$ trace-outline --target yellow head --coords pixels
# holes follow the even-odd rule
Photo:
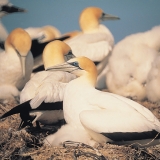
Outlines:
[[[104,13],[103,10],[97,7],[89,7],[87,8],[86,8],[81,12],[79,20],[79,23],[82,31],[85,32],[93,30],[98,28],[100,21],[111,20],[116,20],[120,19],[119,17]]]
[[[89,30],[93,28],[93,29],[97,27],[99,24],[99,20],[102,15],[103,12],[102,9],[101,9],[97,7],[90,7],[86,8],[81,12],[79,20],[80,26],[83,32],[84,31]]]
[[[64,55],[68,54],[71,50],[71,48],[65,43],[61,41],[57,40],[53,41],[46,45],[46,47],[44,49],[42,57],[43,55],[43,61],[45,69],[46,69],[55,65],[60,64],[65,62]]]
[[[7,54],[12,54],[16,52],[18,55],[20,59],[22,69],[23,77],[25,76],[25,65],[26,57],[28,54],[30,50],[31,46],[31,39],[29,35],[26,31],[21,28],[17,28],[15,29],[10,33],[5,42],[5,50]]]
[[[74,70],[70,73],[72,73],[80,77],[83,76],[85,79],[87,81],[94,86],[95,86],[97,78],[97,69],[94,63],[88,58],[83,56],[83,57],[74,58],[68,61],[68,63],[78,69],[72,69]]]
[[[30,51],[31,45],[31,39],[29,35],[26,31],[21,28],[17,28],[15,29],[10,33],[5,42],[5,50],[6,50],[12,46],[20,55],[21,56],[27,56],[28,52]]]

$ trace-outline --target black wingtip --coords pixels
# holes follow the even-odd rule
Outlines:
[[[7,112],[5,113],[1,116],[0,115],[0,119],[5,118],[9,116],[23,112],[29,112],[31,109],[30,102],[29,104],[30,101],[31,100],[27,101],[17,106],[16,106]]]

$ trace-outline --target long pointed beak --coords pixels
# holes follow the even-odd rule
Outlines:
[[[46,71],[50,70],[51,71],[58,71],[71,72],[77,69],[77,67],[73,66],[66,62],[65,63],[51,67],[47,68]]]
[[[26,12],[28,11],[22,8],[16,7],[18,6],[9,5],[6,5],[2,6],[2,7],[1,11],[6,12],[8,14],[18,12]]]
[[[25,70],[26,57],[24,56],[20,56],[21,65],[22,69],[23,78],[24,78],[26,73]]]
[[[101,18],[99,18],[103,21],[108,20],[119,20],[120,18],[116,16],[104,13],[103,13]]]

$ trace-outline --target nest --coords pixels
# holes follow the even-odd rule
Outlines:
[[[72,143],[68,142],[64,143],[62,147],[55,147],[47,146],[43,145],[43,141],[46,136],[57,131],[58,127],[53,125],[50,130],[42,129],[38,130],[34,128],[26,128],[22,130],[18,131],[18,126],[20,122],[19,115],[14,115],[3,119],[0,123],[0,159],[5,160],[41,160],[39,159],[46,160],[77,160],[114,160],[136,160],[158,160],[160,156],[160,145],[150,147],[140,148],[135,148],[132,146],[121,146],[109,144],[104,144],[98,145],[93,148],[87,145],[80,143]],[[151,103],[146,101],[142,102],[137,102],[140,103],[152,111],[159,120],[160,118],[160,107],[156,104]],[[9,110],[19,103],[15,101],[9,101],[6,103],[0,103],[0,115]]]

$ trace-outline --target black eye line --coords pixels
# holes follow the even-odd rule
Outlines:
[[[79,63],[76,61],[74,62],[68,63],[71,65],[77,67],[77,69],[83,70],[79,67]]]

